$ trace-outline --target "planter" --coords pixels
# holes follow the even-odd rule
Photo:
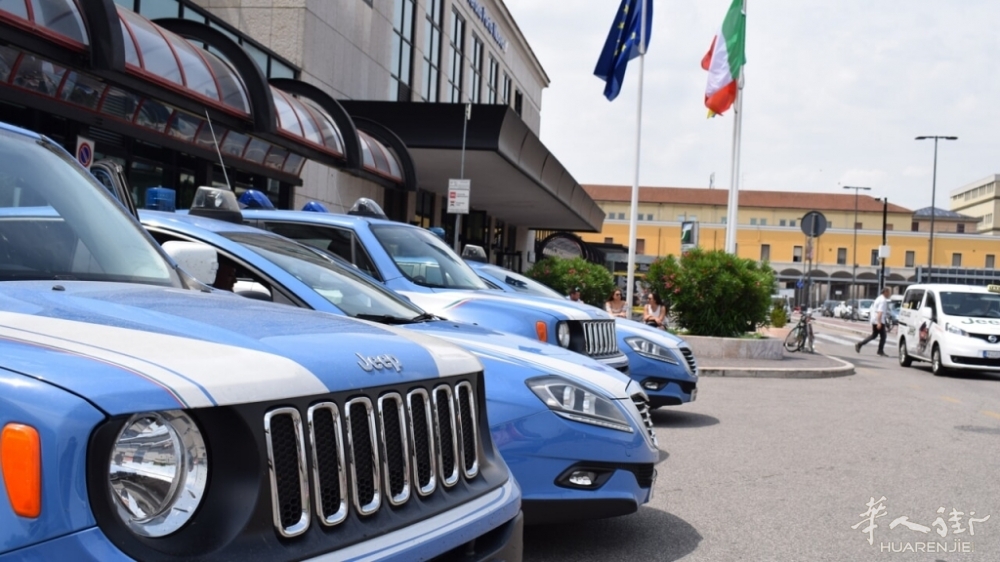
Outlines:
[[[688,343],[696,358],[754,359],[763,359],[780,360],[783,356],[783,339],[775,338],[760,339],[740,338],[727,338],[696,336],[687,335],[682,338]]]

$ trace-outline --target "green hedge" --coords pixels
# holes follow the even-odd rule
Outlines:
[[[722,251],[708,251],[693,249],[678,259],[673,256],[658,259],[652,264],[646,278],[652,290],[658,294],[669,307],[678,324],[692,335],[723,337],[735,337],[767,324],[772,303],[771,296],[775,283],[774,273],[767,264],[737,257]]]
[[[581,300],[589,304],[603,308],[608,297],[615,287],[612,274],[603,266],[589,262],[582,258],[565,259],[556,257],[547,257],[535,263],[526,273],[527,276],[548,286],[564,295],[568,295],[573,287],[581,287]]]

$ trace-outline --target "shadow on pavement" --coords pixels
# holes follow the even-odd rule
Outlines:
[[[606,562],[639,560],[674,561],[685,557],[696,549],[703,537],[689,524],[676,516],[653,508],[643,507],[637,513],[617,518],[560,525],[549,525],[524,527],[524,561],[529,562],[560,561],[583,561]]]
[[[651,412],[651,417],[655,427],[683,428],[696,428],[705,427],[718,424],[719,420],[714,417],[702,414],[661,408]]]

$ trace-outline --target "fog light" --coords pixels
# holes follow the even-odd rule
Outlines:
[[[572,472],[568,480],[572,484],[583,487],[589,487],[593,486],[596,479],[596,474],[593,472],[579,470]]]
[[[644,389],[657,391],[661,389],[665,386],[666,382],[654,379],[648,379],[642,382],[642,386]]]

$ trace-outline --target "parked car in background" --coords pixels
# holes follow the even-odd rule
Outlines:
[[[629,377],[640,383],[649,396],[651,406],[656,407],[681,404],[693,401],[697,398],[698,371],[694,355],[687,343],[670,333],[632,320],[616,319],[616,334],[619,347],[629,359]],[[492,288],[510,293],[522,293],[543,298],[560,298],[560,294],[551,288],[528,277],[495,265],[472,261],[468,261],[469,266]],[[576,306],[594,308],[582,303],[570,303]]]
[[[834,317],[839,318],[846,319],[851,317],[853,308],[847,301],[840,301],[834,309]]]
[[[822,316],[827,317],[834,317],[836,307],[843,301],[833,300],[825,300],[820,308]]]
[[[486,416],[495,441],[521,487],[526,523],[550,523],[616,516],[634,512],[648,501],[659,457],[645,392],[630,378],[585,356],[560,347],[482,327],[439,319],[396,295],[343,259],[272,233],[247,226],[197,216],[141,211],[142,222],[159,243],[192,242],[210,245],[225,265],[238,271],[237,294],[398,326],[417,335],[441,337],[474,353],[485,366]]]
[[[572,307],[562,300],[521,298],[517,295],[503,295],[491,290],[462,259],[436,235],[422,228],[377,217],[316,212],[247,209],[242,213],[246,223],[301,242],[345,259],[390,289],[406,297],[426,311],[455,320],[482,325],[556,345],[581,353],[623,372],[628,370],[628,360],[616,344],[614,319],[601,309]],[[375,204],[367,200],[355,206],[356,212],[381,213]]]
[[[26,131],[0,124],[0,453],[0,560],[221,561],[379,558],[404,561],[444,556],[482,560],[521,558],[520,490],[496,448],[486,420],[482,365],[473,355],[453,345],[394,328],[268,303],[254,302],[211,290],[187,271],[213,275],[214,250],[179,242],[161,250],[128,212],[57,143]],[[451,486],[427,467],[460,466]],[[454,442],[453,450],[433,448],[432,442]]]
[[[861,299],[856,301],[857,305],[857,318],[860,320],[869,320],[871,309],[874,303],[874,299]]]

